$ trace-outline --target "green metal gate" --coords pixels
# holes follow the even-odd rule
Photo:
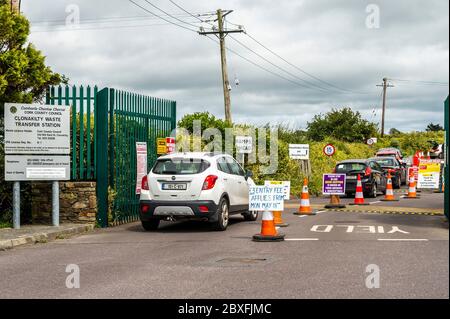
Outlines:
[[[139,197],[135,194],[137,169],[136,164],[136,142],[147,142],[148,153],[147,164],[147,170],[152,166],[157,157],[156,139],[169,136],[176,126],[176,102],[169,100],[154,98],[113,89],[108,87],[100,90],[96,87],[49,87],[46,97],[46,104],[72,106],[71,125],[71,181],[97,181],[97,219],[99,226],[104,227],[133,221],[139,218]]]
[[[449,187],[450,175],[450,154],[449,150],[450,138],[450,113],[449,98],[448,96],[444,104],[445,112],[445,120],[444,118],[445,126],[445,143],[444,147],[445,161],[445,174],[444,178],[445,192],[444,200],[445,214],[448,220],[450,209],[450,191]]]
[[[137,220],[139,216],[139,197],[136,193],[136,142],[147,142],[148,152],[147,162],[150,167],[157,158],[156,151],[156,138],[169,136],[176,126],[176,102],[168,100],[159,99],[117,90],[106,88],[99,92],[98,96],[96,113],[97,125],[97,190],[98,210],[97,215],[100,226],[115,225]]]

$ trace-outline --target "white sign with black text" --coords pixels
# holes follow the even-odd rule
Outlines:
[[[310,148],[309,144],[289,144],[289,154],[291,159],[302,160],[309,160]]]
[[[71,107],[51,105],[29,104],[5,103],[4,110],[4,116],[5,136],[4,140],[5,154],[53,154],[63,155],[70,154],[70,113]]]
[[[23,155],[5,155],[5,181],[63,181],[70,180],[70,156],[55,156]]]
[[[253,141],[252,136],[236,136],[236,150],[238,154],[251,154],[253,150]]]

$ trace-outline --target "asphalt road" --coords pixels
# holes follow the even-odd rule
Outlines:
[[[293,208],[283,215],[290,226],[279,230],[286,234],[286,242],[258,243],[251,241],[252,235],[259,232],[260,222],[244,222],[240,216],[236,216],[226,232],[211,232],[204,223],[164,223],[158,232],[143,232],[139,222],[105,230],[97,230],[84,236],[0,252],[0,298],[230,298],[449,298],[449,238],[448,223],[441,216],[397,215],[334,212],[324,212],[315,216],[299,217],[292,214]],[[77,289],[66,289],[66,267],[69,263],[80,266],[81,287]],[[373,289],[366,288],[366,266],[376,264],[380,272],[380,287]]]

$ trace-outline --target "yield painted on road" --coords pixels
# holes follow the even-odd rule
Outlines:
[[[397,226],[390,226],[386,227],[384,226],[362,225],[313,225],[310,230],[311,232],[324,233],[329,233],[333,231],[337,231],[345,229],[345,233],[373,234],[392,234],[396,233],[407,234],[411,234],[406,231],[401,229]]]
[[[412,239],[404,238],[392,239],[388,239],[384,238],[382,239],[380,238],[376,240],[381,241],[416,241],[414,242],[421,241],[430,241],[427,239]]]

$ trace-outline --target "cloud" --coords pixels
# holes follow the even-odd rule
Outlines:
[[[235,34],[235,38],[298,78],[270,65],[228,38],[227,46],[261,66],[299,84],[294,84],[266,72],[231,53],[227,54],[231,82],[238,77],[241,85],[232,89],[232,110],[234,121],[259,124],[272,123],[284,123],[303,128],[314,115],[337,107],[349,106],[361,112],[367,119],[381,122],[381,88],[376,86],[386,76],[393,79],[425,80],[448,82],[449,73],[449,2],[437,0],[430,1],[408,0],[396,1],[326,0],[266,0],[198,1],[174,0],[180,5],[194,13],[211,12],[220,7],[235,10],[228,18],[230,22],[244,25],[248,33],[292,63],[313,75],[342,88],[367,94],[345,94],[308,76],[269,53],[244,34]],[[47,63],[56,71],[67,75],[73,84],[94,84],[125,89],[177,101],[179,118],[188,113],[207,110],[223,118],[223,103],[219,51],[218,45],[204,37],[172,25],[168,25],[125,0],[71,0],[63,1],[36,0],[24,1],[22,11],[32,22],[32,34],[30,39],[47,57]],[[422,130],[430,122],[443,123],[443,101],[448,94],[448,86],[433,86],[407,82],[392,81],[395,87],[389,89],[386,124],[388,130],[392,127],[402,130]],[[82,24],[80,29],[97,28],[93,30],[39,32],[61,28],[67,15],[65,11],[69,4],[79,5]],[[366,5],[376,3],[380,9],[380,29],[366,28]],[[190,23],[197,22],[166,0],[148,1]],[[143,0],[135,0],[150,11],[158,12]],[[298,77],[315,84],[315,88],[306,88]],[[115,17],[134,17],[126,21]],[[375,108],[377,117],[371,116]],[[98,20],[107,16],[110,20]],[[325,92],[316,86],[327,88]]]

